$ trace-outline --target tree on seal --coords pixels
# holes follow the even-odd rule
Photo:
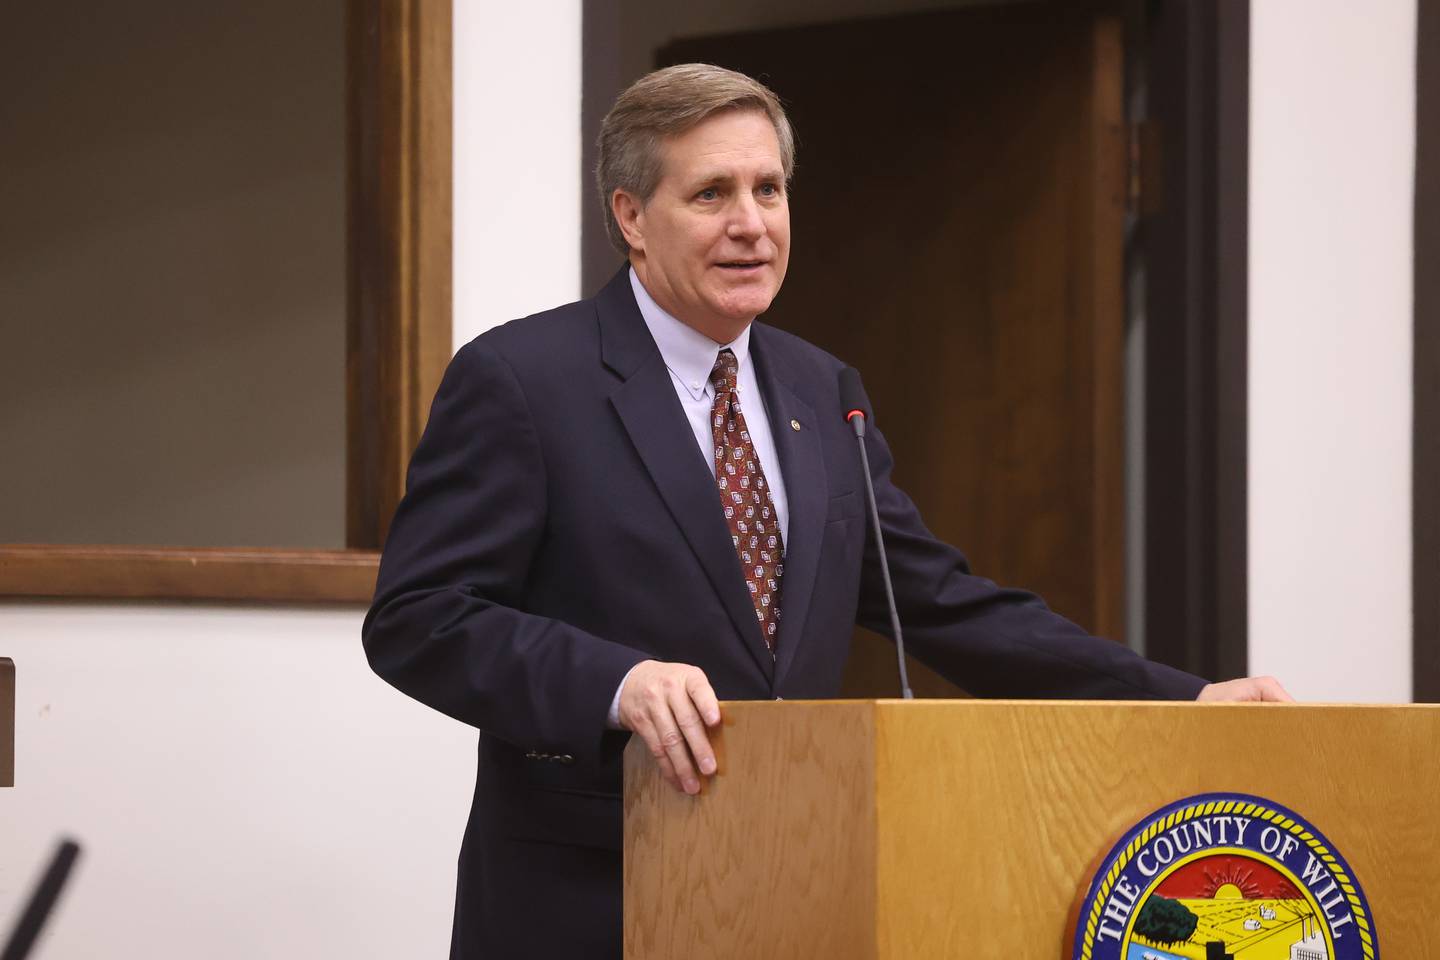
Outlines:
[[[1180,902],[1155,894],[1145,901],[1135,922],[1134,932],[1157,944],[1172,944],[1188,940],[1198,927],[1198,917]]]

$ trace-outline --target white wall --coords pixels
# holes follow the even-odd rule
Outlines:
[[[360,610],[167,605],[8,604],[0,607],[0,652],[17,662],[16,787],[0,791],[0,929],[7,929],[58,835],[73,834],[86,850],[37,957],[189,958],[444,957],[448,942],[456,858],[474,781],[474,731],[401,697],[368,670],[359,643]]]
[[[454,7],[454,341],[457,348],[491,326],[580,298],[580,202],[581,3],[577,0],[548,0],[544,3],[496,5],[457,0]]]
[[[1252,672],[1277,674],[1302,699],[1406,702],[1411,696],[1411,496],[1413,208],[1416,0],[1252,0],[1250,245],[1249,508],[1250,665]]]

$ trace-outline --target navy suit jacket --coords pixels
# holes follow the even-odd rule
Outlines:
[[[363,640],[372,667],[402,692],[481,730],[474,804],[460,853],[453,957],[617,957],[621,952],[621,752],[627,735],[605,730],[608,709],[623,675],[642,659],[677,661],[702,667],[721,699],[836,697],[855,623],[889,634],[878,561],[866,518],[861,461],[838,396],[839,360],[795,337],[757,321],[750,343],[777,447],[790,510],[776,659],[761,636],[720,505],[711,464],[702,455],[622,270],[597,296],[485,332],[457,353],[438,392],[386,544]],[[890,480],[892,461],[884,436],[872,427],[866,441],[900,616],[911,650],[929,665],[980,697],[1194,698],[1205,681],[1143,660],[1119,644],[1090,636],[1028,595],[972,575],[963,554],[929,534],[911,501]]]

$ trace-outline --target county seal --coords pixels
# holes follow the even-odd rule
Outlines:
[[[1218,792],[1190,797],[1158,809],[1126,833],[1108,854],[1080,904],[1072,956],[1078,960],[1375,960],[1379,955],[1378,939],[1367,900],[1346,860],[1320,832],[1290,809],[1259,797]]]

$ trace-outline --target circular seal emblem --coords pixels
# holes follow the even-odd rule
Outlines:
[[[1217,792],[1183,799],[1155,811],[1125,834],[1110,851],[1081,901],[1074,939],[1074,960],[1376,960],[1380,946],[1369,905],[1350,867],[1334,846],[1314,827],[1288,808],[1260,797]]]

